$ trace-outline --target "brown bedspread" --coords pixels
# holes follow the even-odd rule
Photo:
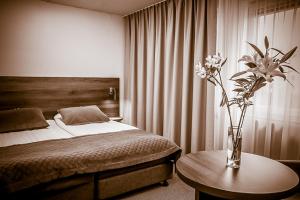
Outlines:
[[[0,148],[0,192],[12,192],[59,178],[70,176],[76,174],[92,173],[111,169],[115,169],[150,161],[165,157],[179,150],[178,146],[163,137],[159,136],[139,130],[125,131],[85,136],[68,139],[53,140],[3,147]]]

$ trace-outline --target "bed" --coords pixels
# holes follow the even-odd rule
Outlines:
[[[23,131],[0,134],[0,138],[6,138],[0,148],[1,196],[10,199],[22,199],[26,198],[35,199],[105,199],[152,184],[166,181],[172,177],[173,167],[181,152],[180,148],[160,136],[145,132],[134,127],[113,121],[101,123],[102,127],[97,124],[78,125],[77,127],[65,125],[57,114],[57,110],[64,107],[91,105],[97,104],[109,117],[119,116],[118,92],[113,98],[108,95],[110,86],[118,90],[119,80],[115,78],[65,78],[1,77],[0,96],[0,110],[27,107],[38,107],[42,109],[50,126],[45,129],[38,129],[27,133]],[[46,130],[51,128],[52,135]]]

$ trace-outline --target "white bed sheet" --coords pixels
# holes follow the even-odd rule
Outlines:
[[[54,118],[54,119],[58,126],[72,135],[76,137],[77,136],[90,135],[107,133],[112,132],[116,132],[121,131],[138,129],[139,128],[125,124],[110,120],[111,121],[100,123],[93,123],[81,125],[65,125],[61,119],[61,115],[57,114]]]
[[[16,132],[0,133],[0,147],[10,146],[12,145],[29,143],[47,140],[58,139],[70,138],[73,137],[71,134],[58,127],[54,120],[48,120],[46,121],[50,124],[47,128],[31,130],[21,131]]]

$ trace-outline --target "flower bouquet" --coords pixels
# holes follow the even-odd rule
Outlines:
[[[242,133],[242,128],[248,106],[253,105],[251,99],[256,92],[268,84],[274,81],[274,77],[278,76],[288,81],[286,75],[288,69],[300,73],[289,65],[288,61],[295,52],[298,47],[295,47],[286,53],[284,53],[278,49],[269,47],[269,41],[266,35],[264,39],[265,47],[265,51],[261,51],[256,45],[249,43],[249,44],[254,50],[254,55],[245,55],[237,62],[244,62],[247,67],[247,69],[233,75],[230,80],[234,82],[235,87],[233,90],[234,96],[230,98],[227,93],[224,86],[221,74],[221,71],[227,59],[225,59],[219,54],[211,56],[210,55],[206,58],[206,62],[203,66],[199,62],[195,67],[196,74],[216,86],[220,86],[222,91],[222,96],[220,104],[221,107],[226,106],[228,112],[230,124],[228,128],[227,166],[235,168],[239,168],[240,164]],[[240,110],[240,115],[236,126],[232,119],[231,108],[235,104]]]

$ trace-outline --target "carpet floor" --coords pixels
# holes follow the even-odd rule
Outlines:
[[[175,175],[174,175],[172,179],[168,180],[169,185],[167,186],[161,186],[160,184],[156,184],[136,191],[128,193],[128,194],[120,196],[119,198],[115,198],[113,199],[122,200],[194,200],[194,189],[183,182]]]
[[[131,192],[116,198],[112,198],[115,200],[194,200],[194,189],[183,182],[175,175],[172,179],[168,181],[169,185],[170,186],[162,186],[159,184],[154,185],[132,192]],[[285,200],[300,200],[300,193],[297,194]]]

